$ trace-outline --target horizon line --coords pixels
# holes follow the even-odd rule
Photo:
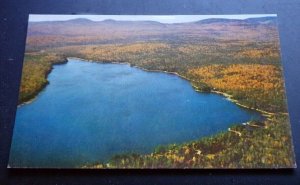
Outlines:
[[[146,21],[151,21],[165,24],[188,23],[190,23],[208,19],[217,19],[240,20],[244,20],[252,18],[275,17],[278,15],[274,14],[243,14],[221,15],[78,15],[56,14],[51,15],[49,14],[30,14],[29,17],[28,22],[34,23],[35,22],[50,22],[69,21],[77,19],[86,19],[90,21],[97,22],[108,21],[108,20],[124,22],[125,21],[139,22]]]

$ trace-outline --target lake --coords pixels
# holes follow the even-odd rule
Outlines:
[[[70,58],[68,63],[61,65],[55,65],[48,77],[50,84],[30,103],[18,107],[15,124],[9,163],[11,167],[47,167],[52,168],[56,167],[65,168],[80,167],[84,165],[101,161],[106,163],[113,155],[125,153],[150,153],[156,146],[169,144],[186,142],[215,134],[226,130],[234,124],[238,124],[262,117],[258,112],[247,110],[236,105],[220,95],[211,93],[200,93],[195,91],[189,82],[175,75],[159,72],[149,72],[124,64],[108,64],[88,62]]]

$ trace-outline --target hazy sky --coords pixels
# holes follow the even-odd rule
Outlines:
[[[173,23],[192,22],[210,18],[218,18],[239,19],[243,19],[259,17],[274,16],[276,16],[276,14],[252,14],[230,15],[47,15],[31,14],[29,17],[29,21],[31,22],[46,21],[60,21],[73,19],[80,18],[86,18],[95,21],[100,21],[104,20],[109,19],[124,21],[141,21],[146,20],[151,21],[155,21],[163,23]]]

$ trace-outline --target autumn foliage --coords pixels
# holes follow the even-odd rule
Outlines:
[[[211,137],[207,137],[186,143],[180,144],[172,144],[164,146],[158,146],[152,153],[144,155],[136,154],[122,154],[114,156],[108,163],[100,163],[83,166],[86,168],[257,168],[258,166],[262,168],[276,168],[284,166],[293,166],[294,160],[291,145],[290,146],[291,141],[289,123],[286,116],[273,116],[273,117],[265,121],[261,127],[244,126],[240,125],[232,126],[231,129],[242,134],[240,136],[233,132],[223,132]]]
[[[19,103],[23,103],[35,97],[43,88],[48,83],[47,76],[54,64],[66,62],[66,57],[76,57],[97,62],[123,62],[148,70],[172,72],[190,81],[193,86],[198,90],[209,92],[218,91],[228,94],[232,100],[241,105],[251,108],[273,113],[268,119],[261,121],[260,126],[236,125],[231,127],[233,131],[226,131],[213,136],[185,143],[159,146],[149,154],[120,154],[112,157],[108,163],[87,164],[86,167],[99,168],[180,168],[184,167],[215,168],[236,168],[269,167],[273,168],[285,166],[289,167],[294,165],[294,161],[289,124],[282,71],[280,59],[278,34],[275,24],[243,22],[226,23],[221,22],[213,23],[206,22],[200,23],[165,25],[158,23],[145,22],[142,26],[138,23],[129,22],[120,24],[116,24],[112,21],[97,23],[79,20],[67,22],[39,23],[31,23],[29,26],[26,51],[21,82]]]
[[[285,93],[283,82],[282,71],[279,67],[272,65],[248,64],[234,64],[232,65],[211,65],[203,67],[192,69],[189,70],[188,75],[192,80],[196,81],[200,81],[205,83],[213,89],[216,90],[228,93],[228,94],[233,95],[233,99],[237,99],[244,104],[252,108],[256,108],[264,110],[271,112],[286,112]]]
[[[65,62],[65,61],[61,56],[53,54],[36,54],[32,53],[31,55],[26,55],[24,61],[25,59],[23,67],[21,83],[19,97],[19,103],[22,103],[28,101],[38,94],[40,90],[42,90],[44,86],[48,84],[47,77],[48,73],[51,71],[52,67],[53,64]]]

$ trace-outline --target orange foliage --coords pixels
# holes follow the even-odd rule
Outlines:
[[[205,83],[214,89],[224,92],[226,92],[234,96],[234,98],[244,100],[246,105],[250,105],[250,107],[257,108],[262,108],[269,111],[284,111],[284,107],[285,101],[283,79],[281,74],[281,70],[277,67],[273,65],[247,64],[233,64],[231,65],[212,65],[191,69],[188,72],[188,74],[192,79],[200,81]]]
[[[237,56],[242,57],[259,58],[268,56],[269,57],[279,57],[279,53],[277,49],[278,48],[269,48],[265,49],[249,49],[241,51],[240,50],[237,54]]]
[[[229,90],[237,90],[256,89],[254,88],[260,89],[264,89],[266,92],[275,88],[279,89],[283,92],[282,84],[283,86],[283,80],[278,76],[281,76],[281,72],[273,65],[246,64],[234,64],[229,66],[217,65],[212,65],[204,67],[193,69],[189,71],[192,75],[200,76],[202,80],[203,80],[210,85],[218,89]]]

